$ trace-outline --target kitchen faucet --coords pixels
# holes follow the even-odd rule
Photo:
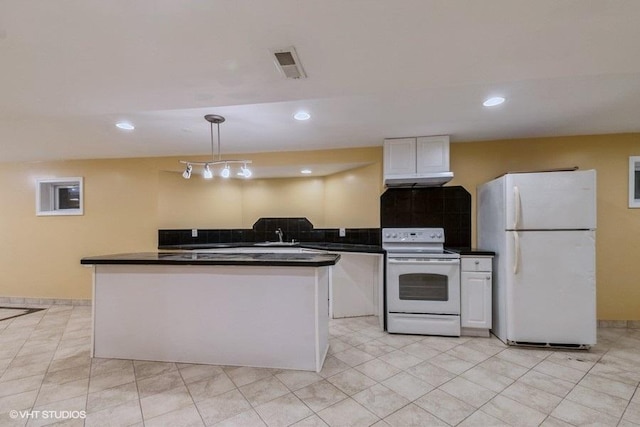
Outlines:
[[[280,244],[281,243],[283,243],[283,233],[281,229],[282,228],[277,228],[275,232],[278,236]]]

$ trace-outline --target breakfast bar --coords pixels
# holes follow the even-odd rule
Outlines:
[[[320,371],[328,349],[328,302],[329,268],[339,260],[340,255],[327,253],[245,253],[160,252],[111,255],[83,258],[80,263],[93,266],[93,327],[92,356],[96,357],[291,369]]]

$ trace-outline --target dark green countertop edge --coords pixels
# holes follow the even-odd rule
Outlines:
[[[310,242],[301,242],[294,245],[288,244],[279,245],[275,244],[271,244],[266,246],[259,244],[248,242],[242,243],[222,243],[171,245],[166,245],[158,246],[158,250],[191,250],[195,251],[205,249],[243,248],[254,248],[258,249],[273,248],[296,248],[313,249],[338,252],[354,252],[378,254],[384,254],[385,252],[381,246],[375,245],[352,244],[332,243]]]
[[[462,256],[495,256],[495,252],[487,250],[476,248],[448,248],[447,249],[458,253]]]
[[[205,253],[182,254],[173,252],[162,252],[150,253],[138,253],[116,254],[82,258],[80,262],[83,265],[186,265],[209,266],[269,266],[292,267],[319,267],[335,265],[340,258],[340,254],[296,254],[278,253],[274,254],[228,253],[221,254]]]

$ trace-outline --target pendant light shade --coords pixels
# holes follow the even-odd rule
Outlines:
[[[211,114],[203,116],[210,124],[211,146],[211,152],[212,160],[207,162],[181,160],[180,163],[187,165],[182,175],[186,179],[190,179],[194,165],[203,167],[203,177],[206,179],[212,179],[214,176],[214,167],[222,167],[219,174],[224,178],[228,178],[232,175],[230,165],[241,164],[240,170],[237,175],[246,178],[252,177],[252,172],[248,169],[247,164],[253,163],[249,160],[221,160],[220,137],[220,123],[224,122],[225,118],[218,115]],[[217,160],[214,151],[214,137],[213,126],[215,123],[217,127],[217,152],[218,150]]]

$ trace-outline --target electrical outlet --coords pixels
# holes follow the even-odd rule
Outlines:
[[[192,229],[191,232],[192,237],[194,238],[198,237],[198,229]]]
[[[339,237],[346,237],[346,229],[344,228],[340,228],[339,231]]]

